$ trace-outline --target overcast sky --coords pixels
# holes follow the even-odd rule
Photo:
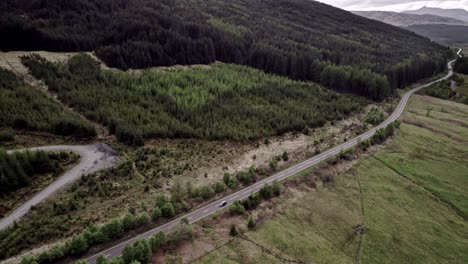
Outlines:
[[[463,8],[468,10],[468,0],[446,0],[448,1],[440,0],[423,1],[401,0],[317,0],[343,9],[350,10],[368,10],[399,11],[418,9],[424,6],[432,7],[447,8]]]

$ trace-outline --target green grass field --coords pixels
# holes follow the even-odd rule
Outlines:
[[[337,177],[333,185],[319,188],[313,192],[293,191],[294,197],[282,202],[290,206],[262,224],[254,231],[244,234],[257,243],[285,257],[306,263],[355,263],[359,237],[353,233],[353,226],[363,223],[365,230],[360,263],[468,263],[468,257],[468,206],[468,190],[463,187],[468,185],[468,143],[462,140],[468,139],[468,106],[428,97],[418,96],[412,99],[408,110],[403,117],[405,121],[389,146],[362,160],[350,170]],[[232,242],[210,253],[194,263],[219,263],[228,258],[232,263],[283,263],[279,260],[248,241],[237,239]],[[358,178],[362,187],[362,209],[359,191]]]

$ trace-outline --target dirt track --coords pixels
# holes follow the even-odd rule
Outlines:
[[[64,145],[52,146],[36,147],[27,150],[35,150],[52,151],[54,152],[68,150],[72,151],[80,155],[80,160],[79,164],[63,174],[57,180],[35,195],[29,200],[5,217],[0,220],[0,231],[17,221],[27,213],[31,207],[45,200],[51,195],[67,185],[79,179],[83,175],[89,174],[104,169],[109,168],[117,164],[118,160],[117,152],[105,144],[97,144],[93,145],[73,146]],[[10,153],[17,151],[25,151],[23,150],[15,150],[7,152]]]

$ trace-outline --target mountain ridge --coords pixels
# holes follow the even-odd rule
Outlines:
[[[468,22],[461,20],[453,18],[429,14],[418,14],[402,13],[386,11],[353,11],[352,13],[368,18],[377,20],[389,24],[400,27],[405,27],[413,25],[430,24],[437,24],[460,25],[468,25]]]
[[[415,10],[411,10],[405,11],[402,13],[411,14],[421,14],[419,15],[426,14],[437,15],[439,16],[450,17],[468,22],[468,11],[464,9],[447,9],[428,7],[422,7],[422,8]]]

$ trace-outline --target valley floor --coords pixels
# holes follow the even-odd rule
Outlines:
[[[363,159],[350,169],[336,177],[334,184],[320,186],[315,189],[302,187],[294,188],[272,215],[254,230],[244,233],[246,239],[237,238],[197,259],[194,263],[283,263],[286,258],[292,263],[355,263],[360,242],[360,233],[364,233],[360,259],[360,263],[467,263],[468,259],[468,191],[463,187],[468,185],[468,143],[468,106],[425,96],[414,96],[405,115],[401,128],[388,146]]]

